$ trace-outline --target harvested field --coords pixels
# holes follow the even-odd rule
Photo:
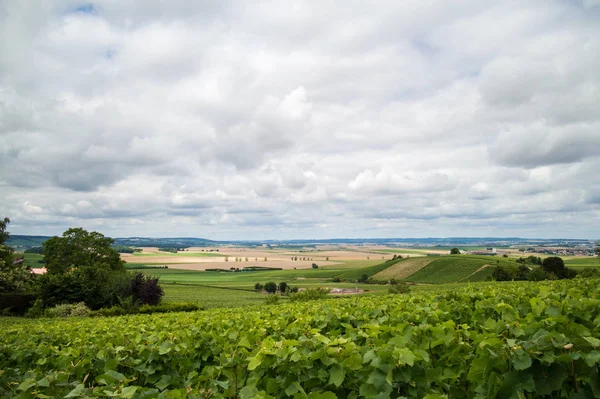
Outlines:
[[[374,275],[372,278],[376,280],[389,280],[393,278],[398,279],[403,279],[408,277],[415,273],[436,259],[437,258],[425,257],[417,257],[413,258],[407,259],[395,264],[384,270]]]

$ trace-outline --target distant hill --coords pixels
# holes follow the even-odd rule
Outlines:
[[[6,243],[7,245],[12,247],[16,249],[23,249],[41,246],[44,242],[52,237],[49,236],[39,236],[21,235],[17,235],[11,234],[9,238]]]
[[[187,237],[179,238],[158,238],[136,237],[130,237],[128,238],[115,238],[115,246],[150,247],[200,247],[213,246],[224,243],[200,238],[191,238]],[[18,250],[41,246],[47,240],[51,238],[50,236],[11,235],[6,244]]]
[[[158,238],[136,237],[131,237],[127,238],[115,238],[115,245],[121,246],[144,247],[170,247],[168,248],[177,247],[200,247],[213,246],[223,244],[223,242],[215,241],[199,238],[188,237],[172,238]]]

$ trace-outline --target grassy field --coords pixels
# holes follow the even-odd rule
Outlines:
[[[372,279],[386,281],[393,278],[398,279],[404,279],[410,276],[438,258],[434,257],[417,257],[403,260],[380,272],[374,275]]]
[[[565,261],[565,266],[576,269],[581,269],[587,267],[595,267],[600,268],[600,259],[597,257],[587,257],[583,258],[579,257],[563,257],[564,263]]]
[[[265,294],[248,291],[219,288],[210,287],[195,285],[167,284],[161,284],[164,291],[164,301],[168,303],[171,302],[191,302],[196,303],[207,309],[229,307],[239,307],[255,305],[263,303],[266,298]]]
[[[481,256],[459,255],[453,256],[445,256],[437,258],[427,265],[405,279],[406,281],[418,283],[430,283],[434,284],[458,282],[472,278],[479,282],[486,274],[476,275],[474,274],[485,265],[515,265],[514,261],[503,258]]]
[[[44,264],[39,262],[44,259],[44,255],[40,254],[32,253],[24,253],[23,256],[25,265],[29,267],[34,269],[41,268],[45,266]]]

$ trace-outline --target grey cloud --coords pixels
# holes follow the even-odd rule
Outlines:
[[[106,0],[79,11],[80,3],[46,1],[33,8],[16,1],[0,4],[0,204],[20,233],[55,233],[70,225],[81,225],[115,235],[205,235],[210,238],[288,238],[314,236],[480,235],[541,235],[556,234],[600,236],[597,210],[600,122],[600,28],[597,23],[598,6],[594,1],[505,3],[420,1],[366,3],[352,0],[341,9],[336,2],[259,4],[243,4],[221,1],[197,3],[177,0],[168,3]]]

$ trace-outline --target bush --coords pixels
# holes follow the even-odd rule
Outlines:
[[[158,278],[154,278],[140,273],[136,273],[131,280],[131,291],[132,297],[142,305],[157,305],[161,300],[164,293],[163,289],[158,284]]]
[[[578,276],[582,278],[591,278],[600,277],[600,269],[592,267],[588,267],[578,272]]]
[[[64,304],[58,305],[52,308],[46,309],[45,315],[49,317],[85,317],[89,316],[91,312],[89,308],[82,302],[78,303],[72,304]]]
[[[266,298],[265,302],[267,305],[271,305],[279,303],[280,297],[279,295],[270,295]]]
[[[313,269],[318,269],[318,265],[315,263],[313,263],[312,266]]]
[[[8,309],[7,312],[21,315],[25,313],[28,308],[35,302],[36,296],[34,293],[26,293],[17,292],[13,293],[0,293],[0,310]]]
[[[319,288],[309,289],[304,290],[299,292],[290,294],[289,298],[291,302],[302,301],[318,300],[327,298],[330,291],[328,288],[320,287]]]
[[[166,303],[168,304],[150,305],[143,305],[138,307],[138,308],[127,310],[119,306],[113,306],[109,308],[104,308],[91,312],[90,316],[94,317],[99,316],[109,317],[114,316],[119,316],[131,314],[151,314],[158,313],[185,312],[203,310],[200,306],[194,303]]]
[[[287,291],[288,285],[286,282],[280,282],[278,286],[278,288],[279,292],[284,293]]]
[[[362,274],[360,278],[358,280],[359,283],[366,283],[368,281],[369,277],[367,274]]]
[[[392,285],[388,290],[388,293],[393,294],[404,294],[410,292],[410,286],[405,282],[401,281],[396,284]]]
[[[274,282],[268,282],[264,284],[264,290],[268,293],[275,293],[277,290],[277,284]]]
[[[255,285],[254,283],[254,289],[257,291],[262,291],[263,287],[264,286],[260,283],[256,283]]]

